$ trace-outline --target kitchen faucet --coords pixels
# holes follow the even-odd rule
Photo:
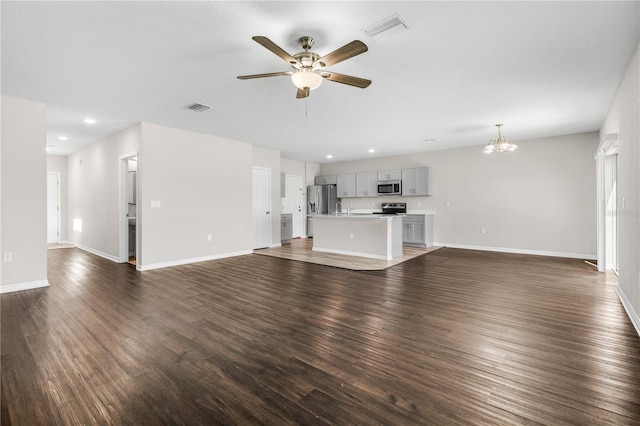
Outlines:
[[[335,213],[337,217],[339,214],[339,212],[341,212],[342,206],[341,202],[340,201],[336,203],[336,213]],[[338,205],[340,205],[340,211],[338,209]]]

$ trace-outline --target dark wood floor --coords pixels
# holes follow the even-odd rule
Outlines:
[[[49,250],[49,288],[1,295],[2,425],[104,424],[127,425],[174,424],[355,424],[359,425],[454,424],[640,424],[640,340],[615,295],[615,283],[582,261],[444,248],[383,271],[358,272],[264,256],[252,255],[140,273],[131,265],[113,263],[77,249]]]

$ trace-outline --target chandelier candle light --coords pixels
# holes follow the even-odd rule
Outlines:
[[[490,139],[489,143],[485,147],[483,152],[489,154],[495,152],[503,152],[514,151],[518,149],[517,144],[508,142],[501,134],[501,128],[504,124],[497,124],[494,126],[498,127],[498,139]]]

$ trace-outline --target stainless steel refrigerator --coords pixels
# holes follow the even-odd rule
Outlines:
[[[336,204],[342,200],[337,197],[337,192],[336,185],[312,185],[307,188],[308,204],[307,213],[308,215],[329,214],[336,212]]]
[[[332,214],[336,212],[337,204],[341,199],[337,197],[337,190],[336,185],[313,185],[307,187],[307,237],[313,237],[313,216],[323,214]]]

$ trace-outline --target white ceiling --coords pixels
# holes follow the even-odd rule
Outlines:
[[[55,146],[50,153],[65,155],[135,122],[146,121],[245,141],[282,152],[284,157],[316,162],[339,161],[483,144],[496,135],[495,123],[504,123],[503,134],[513,141],[598,130],[639,41],[639,2],[590,1],[586,2],[400,2],[396,1],[318,2],[17,2],[1,1],[2,93],[47,103],[47,144]],[[288,76],[241,81],[237,75],[290,70],[286,62],[250,39],[255,35],[264,35],[292,54],[301,50],[296,39],[309,34],[317,40],[313,50],[323,55],[357,38],[366,43],[370,51],[333,66],[330,70],[373,80],[369,88],[361,89],[326,81],[305,100],[295,99],[295,89]],[[399,12],[411,26],[407,31],[390,33],[373,42],[362,29]],[[184,108],[197,101],[213,108],[199,114]],[[99,120],[93,126],[81,122],[87,115]],[[69,136],[69,141],[57,140],[59,135]],[[330,152],[334,160],[324,158]]]

